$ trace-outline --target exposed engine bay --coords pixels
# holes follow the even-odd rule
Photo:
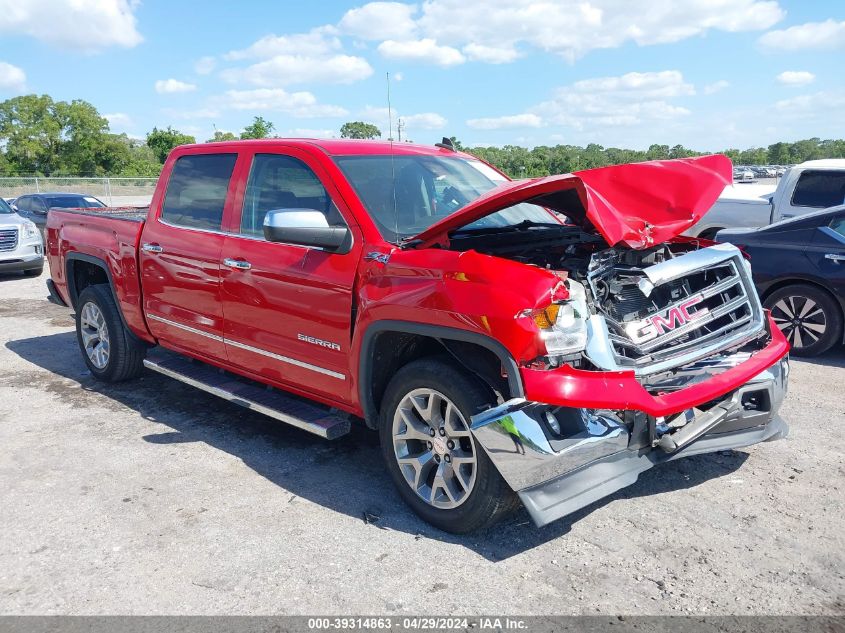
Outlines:
[[[677,284],[657,288],[647,297],[638,286],[645,268],[674,258],[699,247],[697,242],[662,244],[643,250],[634,250],[626,248],[610,248],[601,237],[573,226],[568,226],[547,236],[536,232],[511,233],[455,238],[451,248],[458,250],[472,249],[485,254],[501,257],[554,271],[565,271],[569,277],[583,284],[588,291],[588,302],[594,310],[603,313],[615,322],[623,323],[640,319],[658,310],[681,297],[683,292],[691,294],[697,290],[686,279],[687,288],[680,288]]]
[[[549,366],[586,359],[598,370],[634,369],[642,377],[658,375],[706,357],[714,358],[724,351],[736,351],[754,336],[763,334],[761,309],[742,256],[734,249],[710,249],[695,240],[678,239],[641,250],[609,246],[600,236],[569,225],[548,229],[533,229],[495,234],[456,236],[450,247],[458,251],[468,249],[561,273],[579,283],[570,286],[583,300],[585,314],[581,318],[591,320],[593,336],[582,330],[580,340],[572,335],[577,325],[577,315],[567,338],[553,328],[543,334],[549,354],[545,360]],[[551,349],[561,350],[555,359]],[[565,314],[560,311],[557,324]]]

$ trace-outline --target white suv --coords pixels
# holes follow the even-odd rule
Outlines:
[[[35,224],[29,220],[21,217],[13,211],[6,201],[0,198],[0,273],[15,272],[22,272],[28,276],[39,276],[43,270],[44,262],[44,249],[43,242],[40,232]]]

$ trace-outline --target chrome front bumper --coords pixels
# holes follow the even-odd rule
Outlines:
[[[626,411],[624,419],[612,412],[577,408],[557,407],[515,399],[472,417],[472,432],[509,486],[517,492],[535,523],[540,526],[567,515],[635,482],[640,473],[659,463],[690,455],[741,447],[785,437],[789,428],[777,414],[787,388],[789,368],[787,357],[773,365],[705,411],[692,408],[684,425],[661,434],[663,421],[635,411]],[[560,431],[555,433],[547,420],[547,414],[553,415]]]

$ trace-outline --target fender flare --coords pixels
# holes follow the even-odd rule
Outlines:
[[[137,341],[148,344],[146,341],[142,341],[128,326],[120,303],[116,295],[112,273],[106,261],[100,258],[82,253],[74,252],[66,254],[65,263],[65,273],[71,307],[77,312],[78,293],[75,284],[75,278],[71,273],[74,261],[82,261],[96,266],[102,269],[107,276],[109,288],[122,324],[128,335]]]
[[[439,340],[450,340],[476,344],[494,353],[500,360],[507,371],[508,385],[513,398],[526,396],[517,362],[503,344],[491,337],[481,333],[455,328],[395,320],[380,320],[369,325],[362,336],[359,357],[358,387],[360,400],[366,421],[377,419],[378,410],[375,404],[371,388],[373,372],[372,367],[373,350],[377,336],[386,332],[394,332],[423,336]]]

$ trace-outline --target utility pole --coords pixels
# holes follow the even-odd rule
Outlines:
[[[402,143],[402,131],[404,127],[404,123],[402,119],[400,117],[397,122],[397,124],[398,142]]]

